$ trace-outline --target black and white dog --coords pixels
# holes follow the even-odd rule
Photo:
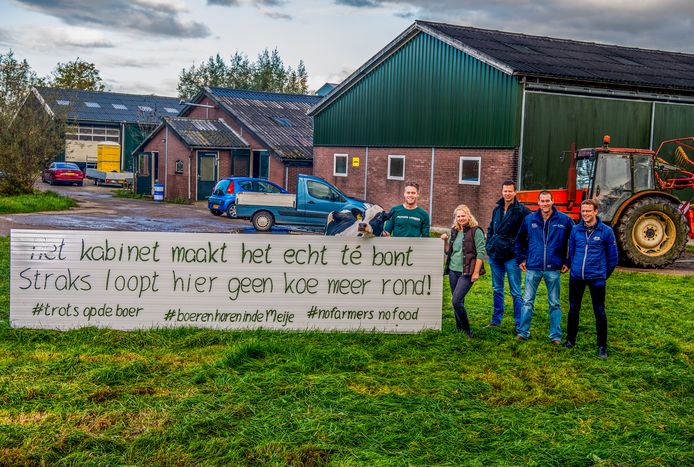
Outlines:
[[[385,222],[390,219],[391,215],[378,205],[372,205],[364,213],[357,209],[341,211],[333,211],[328,215],[325,235],[330,236],[362,237],[381,236],[383,231]]]

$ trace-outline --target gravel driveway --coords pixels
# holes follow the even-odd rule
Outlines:
[[[143,199],[115,198],[111,195],[114,188],[101,186],[86,185],[82,187],[49,185],[38,183],[37,188],[43,190],[50,190],[75,199],[80,205],[68,211],[62,211],[4,215],[0,217],[0,235],[8,236],[11,229],[87,230],[153,231],[180,232],[251,233],[256,233],[249,221],[227,219],[225,216],[215,217],[208,211],[206,202],[199,202],[193,205],[174,204]],[[307,233],[307,229],[280,227],[275,227],[272,233]]]

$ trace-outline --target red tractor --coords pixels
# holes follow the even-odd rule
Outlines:
[[[694,138],[680,138],[663,142],[657,151],[609,147],[610,138],[606,135],[603,147],[575,150],[572,145],[567,189],[548,189],[553,195],[555,206],[576,221],[580,220],[580,204],[585,199],[593,198],[598,202],[600,218],[614,228],[622,261],[628,264],[646,268],[662,268],[673,262],[684,252],[688,236],[694,239],[694,208],[689,209],[689,202],[683,202],[671,193],[672,190],[694,188],[694,173],[680,167],[694,164],[686,151],[694,151]],[[541,190],[518,192],[518,199],[526,205],[534,205]],[[672,156],[678,165],[669,164],[659,156],[663,151],[673,148]]]

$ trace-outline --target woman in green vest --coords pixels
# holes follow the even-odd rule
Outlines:
[[[469,338],[473,337],[464,303],[465,297],[473,285],[485,271],[483,265],[486,253],[484,234],[477,221],[466,205],[460,205],[454,209],[454,220],[450,235],[445,233],[440,236],[444,241],[444,247],[446,251],[446,261],[445,274],[448,274],[457,329],[466,333]]]

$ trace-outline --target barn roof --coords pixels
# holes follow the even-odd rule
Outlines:
[[[422,21],[415,22],[425,31],[441,34],[465,47],[473,49],[509,67],[515,74],[542,77],[555,77],[576,80],[662,88],[694,90],[694,55],[667,51],[636,48],[531,35]]]
[[[210,98],[218,103],[227,112],[235,117],[278,155],[282,161],[311,161],[313,152],[313,125],[312,118],[307,115],[307,111],[321,100],[321,96],[276,93],[211,87],[207,87],[205,92]]]
[[[140,144],[132,153],[136,153],[140,151],[166,126],[188,147],[198,149],[224,149],[245,148],[249,147],[248,143],[222,120],[197,119],[193,118],[177,117],[164,117],[162,121]]]
[[[175,117],[167,117],[163,119],[169,126],[181,139],[186,145],[192,148],[248,148],[249,144],[222,120],[211,120]]]
[[[342,82],[308,112],[313,116],[349,89],[406,43],[419,34],[426,33],[507,74],[548,81],[597,86],[619,86],[658,92],[680,92],[691,93],[694,89],[694,54],[635,48],[531,35],[417,20],[413,24]]]
[[[152,95],[143,95],[107,92],[88,91],[47,87],[36,87],[33,91],[37,98],[52,115],[62,115],[67,111],[67,116],[70,120],[110,123],[128,123],[159,124],[163,116],[176,116],[184,106],[180,104],[178,98]]]

